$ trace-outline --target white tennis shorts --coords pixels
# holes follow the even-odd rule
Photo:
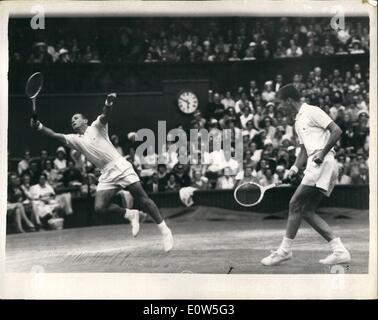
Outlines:
[[[107,164],[101,171],[101,175],[97,187],[97,191],[105,190],[118,189],[123,189],[132,184],[140,181],[139,177],[134,170],[132,164],[122,157],[121,157]]]
[[[322,193],[329,197],[337,181],[338,173],[338,165],[333,152],[329,152],[325,157],[323,163],[319,165],[314,162],[313,158],[316,153],[308,158],[306,168],[304,172],[304,176],[301,183],[304,185],[317,187]]]

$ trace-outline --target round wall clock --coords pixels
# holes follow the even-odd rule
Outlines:
[[[181,111],[186,114],[191,114],[195,112],[198,108],[199,104],[199,102],[198,98],[194,92],[190,90],[183,90],[179,92],[177,99],[178,106],[180,110]]]

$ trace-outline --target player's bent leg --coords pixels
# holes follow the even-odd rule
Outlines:
[[[288,220],[286,230],[286,237],[290,239],[294,239],[298,231],[299,227],[301,223],[302,217],[303,212],[302,211],[303,207],[311,198],[315,192],[313,188],[306,185],[300,184],[296,190],[289,203],[289,209]]]
[[[96,213],[100,214],[111,213],[120,215],[129,220],[131,225],[133,235],[135,238],[138,234],[140,229],[139,220],[139,210],[125,209],[112,202],[114,196],[118,193],[119,189],[115,188],[114,189],[104,190],[99,190],[96,192],[95,203],[95,209]]]
[[[277,250],[273,250],[270,255],[261,260],[261,263],[266,266],[270,266],[277,265],[292,258],[292,253],[291,249],[292,243],[296,235],[298,230],[301,223],[302,215],[302,210],[304,205],[311,197],[314,192],[311,187],[300,184],[291,199],[289,203],[289,213],[286,230],[286,234],[283,239],[280,246]]]
[[[351,256],[349,252],[342,243],[340,238],[336,237],[331,228],[325,220],[324,220],[317,214],[315,212],[324,196],[321,191],[317,190],[313,197],[304,205],[303,212],[303,217],[321,236],[327,240],[333,252],[325,258],[320,260],[319,263],[324,264],[330,265],[342,263],[346,263],[351,261]]]
[[[139,204],[142,210],[143,211],[150,215],[157,224],[160,231],[162,233],[164,250],[167,252],[171,250],[173,246],[173,238],[171,230],[167,226],[160,213],[158,208],[153,200],[147,195],[140,182],[135,182],[127,187],[129,191]]]
[[[116,205],[112,206],[111,202],[118,191],[118,189],[114,188],[115,189],[103,190],[99,190],[96,192],[95,201],[95,211],[96,213],[101,215],[105,214],[109,212],[114,213],[124,214],[124,209]]]
[[[332,230],[328,224],[316,213],[317,208],[319,207],[320,203],[324,197],[320,190],[315,190],[315,192],[311,199],[307,202],[305,204],[303,208],[303,219],[328,242],[336,238]]]

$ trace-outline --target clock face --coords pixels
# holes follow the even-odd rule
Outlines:
[[[189,91],[182,91],[178,96],[178,106],[181,111],[187,114],[190,114],[194,112],[198,109],[199,103],[198,98],[193,92]]]

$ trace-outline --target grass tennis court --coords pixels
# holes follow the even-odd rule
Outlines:
[[[303,221],[293,248],[293,259],[279,266],[265,267],[260,264],[260,260],[280,244],[286,223],[285,214],[261,214],[233,211],[210,207],[197,207],[188,209],[179,208],[169,209],[161,209],[174,233],[175,246],[171,252],[165,253],[162,249],[159,232],[154,224],[147,222],[141,225],[141,231],[136,239],[132,238],[130,229],[128,224],[80,228],[34,233],[8,235],[6,246],[6,272],[105,272],[162,273],[255,274],[271,273],[296,274],[323,274],[331,272],[331,268],[320,265],[317,261],[330,253],[327,243]],[[346,273],[368,273],[369,231],[368,210],[361,210],[334,208],[321,208],[319,212],[342,239],[352,256],[352,262],[344,268]]]

